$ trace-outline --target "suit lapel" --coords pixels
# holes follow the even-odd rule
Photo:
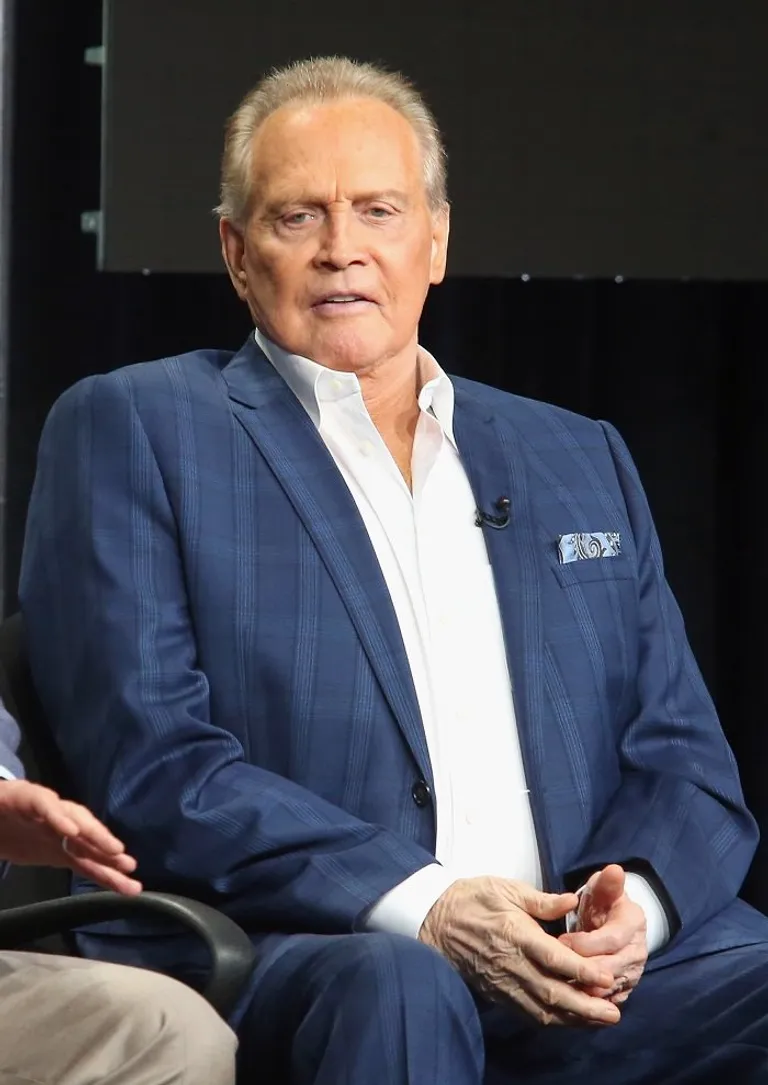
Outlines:
[[[245,346],[223,371],[235,416],[261,452],[310,535],[343,600],[376,676],[423,776],[432,783],[431,768],[420,713],[405,649],[391,598],[366,529],[351,494],[315,426],[283,380],[250,337]]]
[[[546,884],[552,886],[555,882],[550,855],[550,828],[546,815],[544,663],[539,546],[532,508],[525,451],[511,426],[498,422],[491,412],[457,382],[454,429],[457,445],[479,509],[495,515],[494,505],[502,495],[510,499],[510,524],[504,529],[483,528],[490,561],[492,566],[504,632],[508,664],[513,690],[516,718],[526,770]]]

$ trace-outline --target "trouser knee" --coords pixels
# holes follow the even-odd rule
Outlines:
[[[338,960],[335,975],[329,981],[337,993],[341,990],[347,999],[357,998],[372,1002],[389,1004],[395,998],[413,1014],[434,1013],[440,1009],[451,1012],[470,1023],[477,1019],[475,1003],[464,981],[443,956],[416,940],[397,935],[375,933],[356,936],[348,943],[343,959]]]

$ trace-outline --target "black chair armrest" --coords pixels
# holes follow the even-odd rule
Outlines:
[[[159,914],[176,921],[195,933],[205,942],[210,954],[211,964],[209,977],[201,993],[224,1019],[233,1010],[251,972],[255,951],[247,934],[231,919],[205,904],[175,895],[147,891],[133,898],[110,892],[94,892],[17,907],[0,912],[0,948],[9,949],[81,925],[122,918],[127,918],[144,913]]]

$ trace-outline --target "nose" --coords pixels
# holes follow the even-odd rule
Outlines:
[[[363,240],[362,226],[358,221],[353,209],[350,207],[341,209],[333,208],[327,215],[323,226],[320,245],[317,256],[318,263],[323,267],[334,270],[343,270],[354,264],[364,264],[367,258]]]

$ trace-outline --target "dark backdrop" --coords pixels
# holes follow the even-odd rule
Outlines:
[[[220,259],[209,215],[215,191],[223,120],[262,72],[307,56],[340,53],[408,72],[436,111],[450,153],[453,217],[450,266],[463,275],[630,276],[762,279],[768,275],[768,65],[764,62],[768,17],[765,0],[739,0],[726,8],[722,0],[577,0],[387,0],[385,18],[360,18],[360,0],[334,0],[318,19],[314,0],[106,0],[106,91],[103,196],[103,267],[118,271],[217,272]]]
[[[764,620],[768,595],[766,524],[768,285],[727,283],[478,280],[450,280],[429,298],[422,338],[447,369],[614,422],[625,436],[643,475],[664,546],[670,579],[688,621],[690,637],[738,757],[751,807],[768,830],[768,790],[764,783],[768,736],[768,634]],[[99,0],[22,0],[18,4],[11,296],[6,573],[8,608],[13,609],[24,520],[40,427],[55,397],[79,377],[127,363],[196,347],[239,347],[249,325],[222,276],[97,274],[92,238],[80,234],[80,211],[98,206],[100,72],[81,63],[85,48],[101,41]],[[749,898],[768,912],[768,848],[758,856],[747,890]]]

